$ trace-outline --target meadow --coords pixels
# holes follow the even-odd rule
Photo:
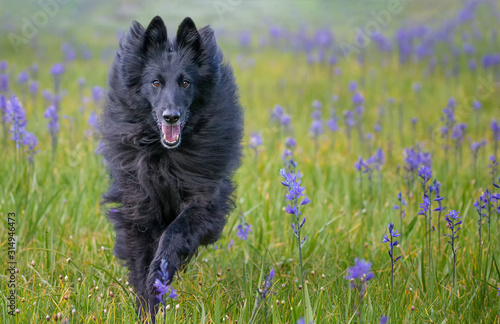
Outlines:
[[[498,1],[472,1],[453,6],[447,18],[429,25],[407,24],[386,32],[343,37],[329,28],[267,26],[261,33],[219,33],[218,41],[235,71],[245,112],[245,156],[235,178],[237,184],[236,205],[218,243],[202,249],[173,282],[177,297],[165,299],[156,323],[419,323],[423,322],[496,323],[500,321],[500,55]],[[112,59],[108,44],[117,45],[117,39],[83,43],[76,37],[41,34],[40,40],[20,47],[20,52],[0,51],[0,108],[2,114],[0,180],[0,254],[3,261],[0,267],[0,323],[140,323],[135,311],[135,295],[128,283],[126,269],[113,254],[114,234],[100,201],[109,181],[98,147],[99,136],[94,127],[106,95],[106,74]],[[10,309],[11,265],[15,265],[15,309]],[[282,182],[281,168],[288,172],[288,189]],[[2,37],[1,48],[10,48],[11,43]],[[294,208],[307,196],[310,202]]]

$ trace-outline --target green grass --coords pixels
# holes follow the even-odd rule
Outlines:
[[[362,316],[363,323],[375,323],[383,315],[388,315],[393,323],[445,322],[462,323],[494,323],[500,320],[500,305],[496,288],[500,279],[500,237],[498,217],[491,218],[491,246],[488,254],[487,223],[483,223],[482,268],[479,269],[477,219],[472,203],[487,188],[492,188],[487,166],[493,150],[489,123],[498,113],[499,86],[493,82],[493,75],[480,69],[476,75],[467,70],[467,60],[462,61],[459,77],[446,77],[446,68],[438,67],[434,74],[423,76],[425,63],[414,63],[399,68],[396,57],[384,57],[370,47],[365,67],[361,67],[353,60],[341,60],[342,75],[334,76],[331,66],[308,66],[304,56],[269,49],[255,50],[245,55],[256,60],[252,68],[236,63],[236,50],[225,51],[234,65],[246,119],[245,144],[251,131],[260,130],[265,143],[255,163],[254,152],[247,148],[242,165],[235,177],[238,186],[235,212],[230,215],[217,249],[212,246],[200,249],[198,255],[174,281],[179,297],[168,301],[166,323],[248,323],[254,308],[256,293],[271,268],[276,270],[274,293],[267,299],[268,321],[275,323],[294,323],[306,313],[300,282],[297,245],[291,226],[293,219],[283,211],[285,189],[280,183],[281,156],[287,134],[269,122],[269,111],[278,103],[292,116],[293,133],[298,143],[294,155],[303,176],[303,184],[312,202],[302,209],[307,221],[302,231],[308,238],[303,250],[304,270],[308,297],[315,323],[358,323],[354,310],[358,298],[345,278],[347,268],[359,257],[372,262],[375,278],[368,283]],[[6,258],[8,247],[7,213],[16,212],[17,307],[21,313],[14,317],[8,315],[7,302],[8,288],[7,263],[0,264],[0,323],[38,323],[60,312],[73,323],[136,323],[134,294],[128,285],[126,268],[112,254],[114,233],[98,202],[108,183],[103,161],[95,153],[97,139],[87,134],[89,113],[99,109],[90,102],[81,113],[76,79],[83,76],[87,83],[85,95],[90,96],[90,85],[104,85],[110,61],[96,58],[89,61],[78,61],[68,65],[61,86],[68,91],[61,103],[62,114],[74,118],[74,122],[61,118],[58,148],[53,156],[43,113],[46,108],[40,95],[35,102],[30,98],[24,103],[28,118],[28,130],[35,133],[39,141],[33,167],[17,159],[13,142],[1,136],[0,193],[0,255]],[[433,174],[441,183],[445,207],[459,211],[464,223],[460,232],[455,291],[451,291],[451,252],[444,238],[432,233],[432,268],[427,261],[423,216],[417,216],[421,195],[419,184],[408,190],[403,174],[403,149],[418,143],[433,155]],[[381,106],[385,106],[385,114],[381,116],[383,130],[370,142],[359,138],[355,129],[350,143],[347,139],[342,120],[340,132],[321,135],[317,153],[309,133],[313,99],[323,102],[323,118],[329,116],[333,104],[339,117],[352,106],[347,86],[350,80],[357,80],[365,99],[364,132],[372,132]],[[439,119],[449,97],[457,98],[457,122],[468,122],[467,135],[473,142],[487,136],[489,142],[479,155],[477,177],[473,171],[468,139],[464,143],[463,156],[459,160],[452,151],[446,157],[441,138],[434,136],[442,123]],[[59,43],[54,37],[43,38],[42,55],[32,52],[5,56],[14,75],[35,60],[40,62],[40,89],[53,87],[48,69],[59,55]],[[387,156],[380,184],[376,175],[370,192],[365,174],[361,191],[354,163],[360,154],[367,159],[380,146]],[[402,234],[395,254],[403,257],[395,267],[393,302],[390,298],[390,260],[382,237],[391,221]],[[407,201],[407,214],[401,229],[397,211],[392,210],[400,190]],[[244,242],[235,236],[241,213],[252,227],[248,240]],[[468,103],[480,91],[483,106],[477,126]],[[264,309],[260,306],[255,323],[264,323]],[[413,82],[422,82],[421,94],[412,92]],[[411,117],[419,117],[415,135],[410,124]],[[13,93],[22,94],[21,86],[12,84]],[[340,99],[334,105],[330,97],[337,93]],[[386,104],[389,97],[395,98],[396,105]],[[106,46],[99,41],[94,45],[96,50]],[[440,220],[442,232],[446,228],[444,217]],[[486,44],[477,50],[483,54],[487,49]],[[438,226],[435,212],[432,225]]]

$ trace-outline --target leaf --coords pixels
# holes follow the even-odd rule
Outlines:
[[[305,304],[306,309],[305,312],[305,322],[308,323],[314,323],[314,318],[313,311],[310,300],[309,293],[308,295],[307,283],[304,282],[304,291],[303,289]]]

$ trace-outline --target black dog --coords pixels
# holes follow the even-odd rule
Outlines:
[[[231,66],[222,62],[222,53],[216,42],[213,30],[208,26],[198,30],[191,18],[184,18],[173,41],[168,38],[164,22],[157,15],[146,29],[134,20],[128,34],[122,38],[108,77],[108,97],[100,122],[102,141],[101,150],[109,170],[111,182],[103,202],[114,204],[107,214],[116,232],[115,255],[124,260],[130,271],[130,282],[134,287],[138,297],[138,308],[153,313],[158,302],[154,285],[162,258],[168,262],[169,283],[181,265],[188,262],[200,245],[212,244],[218,239],[226,222],[226,217],[234,206],[233,197],[234,185],[231,179],[241,160],[243,124],[243,115]]]

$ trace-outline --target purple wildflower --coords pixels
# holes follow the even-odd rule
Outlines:
[[[312,104],[313,108],[319,110],[322,108],[322,103],[318,100],[314,100]]]
[[[98,118],[97,114],[92,111],[87,121],[90,126],[95,129],[98,129]]]
[[[297,144],[295,139],[292,137],[288,137],[285,141],[285,143],[286,147],[292,150],[294,149]]]
[[[331,132],[335,132],[339,129],[337,121],[337,118],[334,116],[333,116],[327,121],[327,125],[329,129]]]
[[[38,151],[34,150],[38,142],[37,138],[33,133],[27,132],[23,135],[22,144],[23,145],[28,147],[28,160],[32,162],[33,161],[33,157]]]
[[[0,72],[5,72],[8,66],[8,64],[6,60],[2,60],[1,62],[0,60]]]
[[[347,109],[344,113],[344,122],[346,126],[348,133],[348,137],[350,133],[350,130],[355,124],[354,116],[352,111],[348,110]]]
[[[357,92],[353,95],[352,100],[353,104],[357,106],[361,106],[363,104],[364,100],[363,96],[358,92]]]
[[[28,82],[29,80],[29,76],[27,72],[23,71],[18,75],[18,83],[20,84],[24,84]]]
[[[157,289],[158,293],[156,296],[160,303],[164,305],[164,300],[163,296],[167,294],[168,298],[174,299],[178,296],[176,291],[171,286],[166,284],[170,279],[168,275],[167,266],[168,268],[168,263],[163,259],[161,260],[160,269],[162,269],[158,271],[159,276],[160,274],[161,279],[156,279],[153,286]]]
[[[271,113],[271,121],[273,121],[280,122],[284,114],[284,110],[283,109],[280,105],[276,105],[273,109]]]
[[[311,124],[310,131],[310,132],[314,137],[318,137],[319,135],[324,133],[324,131],[321,120],[313,120]]]
[[[49,119],[49,124],[48,122],[47,126],[48,129],[51,134],[56,134],[59,130],[59,117],[57,112],[54,106],[49,106],[46,110],[44,114],[45,118]]]
[[[37,63],[33,63],[31,67],[31,73],[34,79],[37,79],[39,71],[39,67]]]
[[[464,123],[460,123],[455,125],[452,132],[452,138],[456,140],[457,146],[460,145],[465,137],[465,131],[467,127],[468,126]]]
[[[252,226],[249,224],[245,224],[243,221],[243,223],[237,226],[237,232],[236,234],[240,239],[245,240],[246,240],[250,231]]]
[[[388,225],[389,235],[388,237],[386,233],[384,235],[382,243],[389,243],[389,249],[388,253],[390,257],[391,261],[391,298],[392,300],[393,290],[394,265],[401,257],[401,255],[394,259],[394,247],[398,245],[400,243],[394,239],[402,234],[398,234],[396,229],[394,229],[394,223],[391,223]]]
[[[102,88],[98,86],[94,86],[92,89],[92,97],[94,101],[96,104],[100,102],[103,96],[103,90]]]
[[[473,101],[473,106],[474,110],[480,110],[482,106],[481,104],[482,103],[476,100]]]
[[[354,280],[358,279],[362,282],[366,282],[374,278],[374,273],[370,272],[372,264],[363,260],[358,259],[360,258],[355,258],[355,265],[351,267],[348,269],[348,273],[345,278],[348,280]]]
[[[469,62],[469,68],[471,71],[475,71],[477,67],[477,65],[476,60],[472,59],[470,59]]]
[[[290,115],[286,114],[284,114],[281,119],[280,121],[282,126],[286,127],[290,125],[291,121],[291,119]]]
[[[458,250],[456,246],[456,240],[458,240],[458,232],[460,229],[459,225],[463,223],[460,219],[459,214],[456,210],[452,210],[445,216],[445,220],[447,221],[449,229],[451,230],[451,234],[443,234],[448,237],[449,237],[449,241],[447,242],[451,247],[453,255],[453,288],[455,284],[456,255]]]
[[[0,92],[8,92],[9,90],[9,75],[7,74],[0,74]]]
[[[356,169],[356,170],[361,172],[364,173],[368,172],[369,168],[368,164],[365,162],[361,156],[360,155],[358,161],[355,162],[354,166]]]
[[[17,149],[18,147],[19,149],[22,139],[26,132],[25,128],[27,123],[26,118],[26,114],[18,98],[13,96],[10,100],[7,101],[6,108],[6,113],[5,117],[7,123],[11,125],[10,129],[11,137],[10,139],[14,141]]]
[[[358,86],[356,82],[357,81],[350,81],[348,87],[349,92],[354,92],[356,91]]]
[[[57,63],[53,65],[50,70],[50,74],[54,76],[63,74],[65,70],[64,65],[60,63]]]
[[[422,165],[418,171],[418,174],[419,176],[422,180],[423,186],[425,186],[432,176],[432,171],[430,167],[423,165]]]
[[[38,92],[39,86],[38,81],[32,81],[30,84],[29,89],[30,93],[34,95],[35,94]]]
[[[48,129],[52,139],[52,148],[54,152],[57,145],[57,135],[59,131],[59,116],[57,110],[55,106],[49,106],[46,110],[43,116],[49,120],[47,126]]]
[[[263,145],[262,138],[260,131],[255,131],[257,132],[252,132],[250,135],[249,148],[250,148],[257,151],[258,147],[262,146]]]

